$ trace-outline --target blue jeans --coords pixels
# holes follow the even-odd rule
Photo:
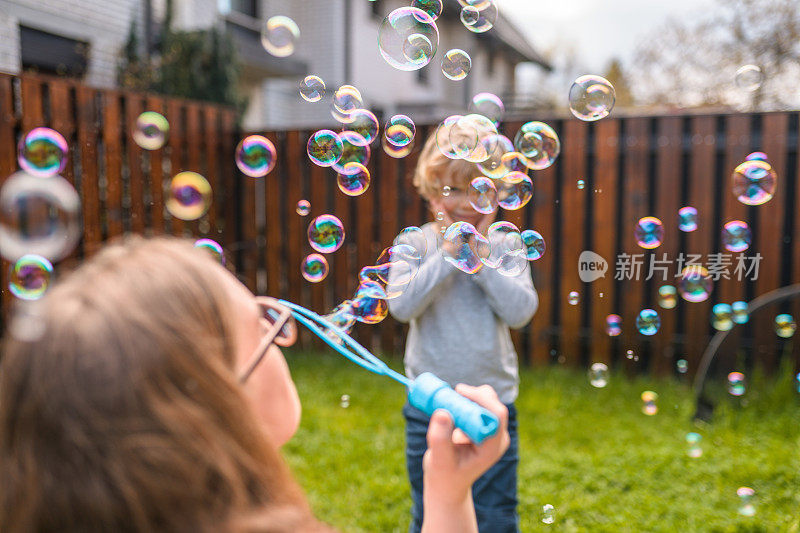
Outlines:
[[[473,484],[472,491],[478,525],[480,533],[517,533],[519,529],[517,510],[517,469],[519,460],[516,410],[514,404],[508,404],[510,444],[508,449],[498,462],[494,465]],[[412,519],[409,529],[409,533],[420,533],[423,519],[423,477],[422,460],[427,447],[426,434],[430,417],[407,403],[402,410],[406,421],[406,456],[413,503],[412,508]]]

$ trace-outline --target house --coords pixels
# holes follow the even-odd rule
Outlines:
[[[516,64],[527,62],[550,68],[502,12],[491,31],[477,35],[466,30],[459,18],[461,8],[456,0],[446,0],[444,14],[437,21],[440,36],[438,53],[429,66],[414,72],[397,71],[385,62],[378,51],[377,36],[381,21],[392,10],[410,3],[397,0],[173,0],[173,28],[190,30],[215,26],[227,29],[235,42],[243,66],[241,83],[249,102],[242,125],[249,130],[326,126],[334,123],[329,111],[330,98],[311,104],[299,98],[298,82],[309,73],[322,77],[330,93],[342,84],[352,84],[360,89],[366,106],[380,117],[403,112],[419,122],[431,122],[453,113],[463,112],[473,93],[487,91],[503,96],[514,94]],[[153,44],[165,14],[167,0],[5,0],[0,6],[0,70],[13,73],[31,69],[46,73],[75,77],[97,87],[114,87],[119,53],[127,40],[131,24],[135,23],[144,49]],[[260,28],[273,15],[286,15],[295,21],[302,32],[294,54],[281,59],[268,54],[260,44]],[[472,56],[472,71],[463,81],[450,81],[440,71],[441,55],[451,48],[461,48]]]

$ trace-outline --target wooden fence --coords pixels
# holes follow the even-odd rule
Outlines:
[[[782,285],[800,281],[800,222],[795,211],[800,203],[797,112],[609,118],[591,124],[561,117],[548,120],[560,136],[563,152],[553,167],[533,173],[534,199],[525,209],[501,213],[521,228],[537,229],[547,240],[547,253],[531,267],[541,303],[532,323],[514,335],[522,360],[536,365],[557,361],[578,366],[601,360],[635,371],[673,372],[676,359],[687,359],[692,372],[712,332],[709,318],[713,303],[750,299]],[[83,204],[84,237],[74,259],[94,251],[102,241],[126,232],[206,236],[220,240],[242,279],[254,290],[289,299],[324,313],[355,292],[358,269],[373,262],[403,226],[424,224],[431,216],[410,183],[419,149],[431,126],[419,126],[417,148],[405,159],[392,159],[375,143],[369,165],[373,181],[365,194],[352,198],[339,193],[333,171],[310,164],[304,148],[310,131],[267,132],[280,154],[275,169],[264,179],[249,179],[236,172],[232,154],[241,135],[232,109],[189,101],[111,90],[97,90],[62,79],[0,75],[0,180],[16,171],[16,143],[22,133],[43,124],[59,131],[71,145],[70,161],[64,176],[78,188]],[[653,254],[675,260],[681,252],[699,254],[721,253],[721,225],[734,218],[749,222],[754,240],[746,255],[762,254],[758,279],[717,281],[711,299],[694,305],[681,300],[674,310],[657,306],[657,288],[663,284],[675,284],[674,262],[667,280],[614,280],[618,255],[642,253],[645,266]],[[194,170],[206,176],[214,189],[213,207],[205,218],[188,224],[170,217],[164,209],[163,189],[170,177],[180,170]],[[331,212],[343,221],[347,234],[345,245],[328,257],[332,271],[319,285],[306,282],[300,275],[300,262],[310,251],[305,232],[312,217]],[[776,197],[761,207],[745,207],[731,193],[730,174],[748,153],[758,150],[766,152],[779,176]],[[781,346],[771,327],[775,312],[758,313],[730,339],[730,361],[746,365],[758,360],[774,368]],[[161,151],[144,152],[130,138],[131,123],[144,109],[162,112],[170,122],[170,140]],[[389,318],[378,326],[356,325],[357,338],[385,354],[401,354],[406,327]],[[632,233],[639,217],[659,216],[666,230],[664,244],[652,252],[640,249]],[[583,284],[578,275],[578,255],[590,249],[610,262],[606,277]],[[658,310],[663,324],[657,336],[644,337],[635,330],[635,317],[644,306]],[[698,208],[699,229],[689,234],[677,230],[677,210],[686,204]],[[605,317],[614,312],[623,318],[623,334],[612,338],[605,334]],[[307,198],[313,207],[308,218],[295,214],[295,204]],[[11,300],[7,287],[8,264],[2,265],[3,304]],[[512,139],[522,122],[508,122],[502,128]],[[568,292],[577,291],[582,298],[578,305],[567,305]],[[782,309],[800,317],[800,306],[785,304]],[[629,349],[638,360],[626,358]]]

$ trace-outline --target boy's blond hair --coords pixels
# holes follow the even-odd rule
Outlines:
[[[441,195],[444,184],[453,185],[465,191],[473,178],[483,175],[476,164],[462,159],[451,159],[445,156],[438,148],[436,138],[436,133],[432,132],[429,136],[420,154],[414,176],[413,183],[422,197],[429,200]],[[449,177],[449,181],[445,182],[444,177]]]

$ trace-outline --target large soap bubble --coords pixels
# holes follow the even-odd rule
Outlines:
[[[391,12],[383,21],[379,29],[379,49],[382,56],[391,66],[399,70],[408,71],[418,70],[430,63],[437,51],[439,42],[439,31],[433,18],[423,10],[413,7],[401,7]]]

